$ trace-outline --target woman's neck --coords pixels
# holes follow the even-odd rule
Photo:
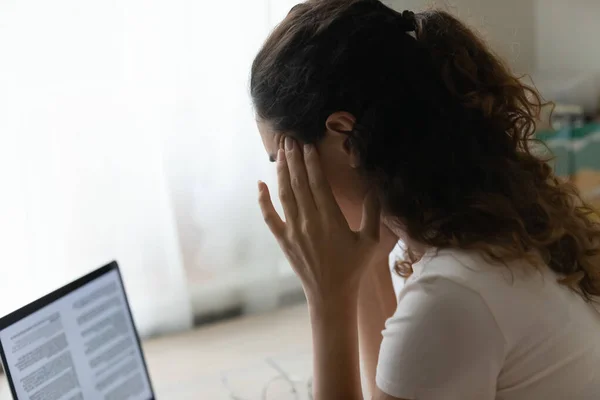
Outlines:
[[[409,249],[414,256],[419,259],[431,248],[428,245],[417,241],[411,238],[406,232],[405,228],[402,223],[394,219],[388,217],[384,217],[383,220],[384,225],[397,237],[399,241],[403,242],[406,248]]]

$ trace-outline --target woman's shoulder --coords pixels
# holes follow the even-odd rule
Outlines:
[[[532,384],[521,388],[514,398],[541,398],[537,389],[542,388],[544,393],[559,393],[555,398],[566,398],[562,393],[574,393],[575,389],[584,385],[598,385],[597,380],[580,373],[589,370],[588,365],[596,365],[600,356],[600,339],[596,333],[600,327],[600,318],[581,297],[556,281],[556,276],[523,262],[500,264],[491,263],[477,253],[444,250],[429,253],[413,266],[414,272],[400,291],[397,310],[387,322],[380,353],[377,383],[382,390],[401,398],[445,398],[454,393],[471,398],[493,398],[497,391],[513,387],[526,377],[531,377]],[[556,385],[560,378],[568,375],[567,386]],[[460,366],[461,377],[455,375]]]
[[[557,282],[557,276],[552,270],[545,266],[535,266],[524,260],[516,260],[509,262],[499,262],[493,261],[480,252],[449,249],[428,251],[419,263],[415,264],[414,274],[405,284],[418,286],[426,284],[430,285],[447,280],[451,281],[464,289],[478,293],[494,314],[510,308],[521,309],[525,307],[536,307],[540,304],[557,297],[558,292],[569,291]]]
[[[477,251],[448,250],[430,251],[414,268],[415,273],[406,282],[402,291],[426,291],[433,294],[431,303],[451,302],[453,297],[466,301],[476,298],[481,300],[504,335],[509,345],[517,343],[532,330],[552,330],[564,325],[564,321],[576,319],[586,320],[600,328],[600,320],[590,311],[592,307],[579,295],[557,281],[559,277],[547,266],[535,266],[524,260],[501,263],[493,262]],[[438,297],[435,293],[445,293],[444,298]]]
[[[507,262],[500,262],[494,261],[481,252],[456,249],[432,249],[425,254],[419,262],[415,263],[413,267],[414,273],[406,283],[415,283],[427,281],[437,278],[444,278],[477,292],[499,291],[506,290],[512,291],[522,289],[529,291],[544,288],[548,284],[556,281],[556,274],[545,266],[534,266],[524,259]]]
[[[506,348],[502,332],[489,308],[478,293],[447,274],[428,274],[411,277],[400,292],[396,312],[386,323],[381,346],[377,374],[377,385],[386,392],[400,398],[444,398],[448,395],[458,393],[470,398],[491,398],[495,393],[495,378],[500,372]],[[456,379],[457,365],[461,368],[462,377]]]

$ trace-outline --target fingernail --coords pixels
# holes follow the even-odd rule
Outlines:
[[[286,137],[285,140],[285,147],[288,151],[292,150],[294,145],[293,140],[292,138],[288,137]]]
[[[285,162],[285,153],[283,149],[279,149],[277,153],[277,161],[280,162]]]
[[[309,154],[312,150],[312,145],[310,144],[305,144],[304,147],[304,154]]]
[[[262,191],[262,182],[263,181],[259,180],[257,181],[257,185],[259,193]]]

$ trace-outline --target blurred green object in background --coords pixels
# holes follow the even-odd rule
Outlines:
[[[569,179],[578,187],[584,199],[593,205],[596,209],[600,210],[600,123],[591,123],[580,127],[564,127],[557,131],[545,131],[538,133],[537,138],[544,141],[555,157],[551,162],[556,174]]]
[[[571,144],[572,129],[568,128],[564,128],[554,131],[545,131],[538,133],[537,137],[547,145],[551,152],[553,157],[550,162],[556,175],[563,177],[570,178],[573,168],[573,154]]]

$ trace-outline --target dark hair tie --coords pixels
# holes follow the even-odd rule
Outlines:
[[[416,18],[414,12],[408,10],[404,10],[399,16],[400,16],[399,20],[401,28],[406,32],[412,32],[417,30],[417,23]]]

